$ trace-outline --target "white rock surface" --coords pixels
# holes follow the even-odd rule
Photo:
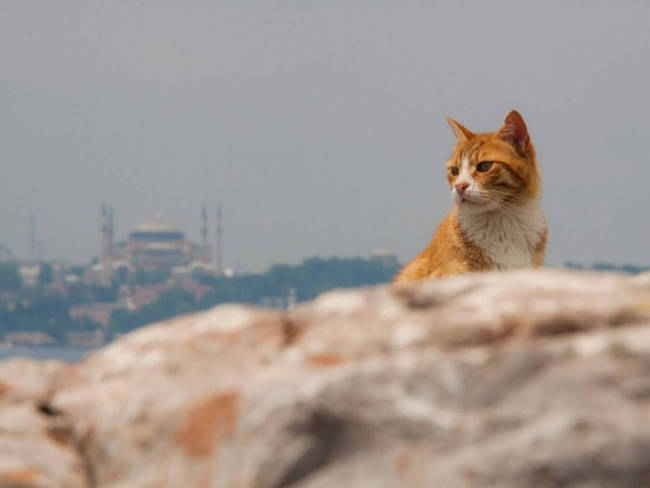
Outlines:
[[[0,487],[195,487],[199,488],[446,487],[641,487],[650,484],[650,282],[645,278],[546,270],[472,275],[414,285],[332,292],[287,314],[231,305],[153,325],[128,335],[73,367],[56,363],[0,362]]]

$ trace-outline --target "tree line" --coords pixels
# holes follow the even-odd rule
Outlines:
[[[219,277],[197,274],[194,279],[210,288],[199,298],[180,288],[174,288],[164,291],[155,302],[133,311],[113,310],[109,330],[114,334],[120,334],[144,325],[179,315],[209,308],[222,303],[240,303],[260,305],[265,298],[286,299],[290,289],[294,289],[297,300],[309,300],[326,291],[335,288],[354,287],[384,283],[390,280],[398,270],[384,267],[379,263],[371,260],[358,258],[334,258],[324,259],[316,257],[304,260],[300,265],[275,265],[268,272],[230,277]],[[118,295],[118,284],[111,287],[96,286],[80,283],[67,287],[66,293],[59,293],[44,283],[51,281],[51,268],[47,267],[43,279],[39,279],[40,285],[20,288],[22,284],[17,265],[4,263],[0,267],[0,290],[11,291],[16,297],[0,303],[0,334],[18,331],[42,331],[58,340],[63,340],[66,332],[75,330],[92,330],[100,326],[88,319],[74,321],[69,315],[70,306],[94,302],[114,302]],[[168,278],[168,273],[141,273],[136,276],[136,285],[160,282]]]
[[[112,312],[110,329],[116,333],[123,333],[146,324],[166,319],[178,315],[206,309],[222,303],[239,303],[260,305],[265,298],[286,299],[291,289],[295,290],[297,301],[309,300],[330,289],[366,286],[389,282],[398,270],[382,266],[379,262],[360,258],[333,258],[325,259],[316,257],[305,260],[299,265],[278,264],[273,266],[268,272],[231,277],[197,276],[197,281],[210,286],[210,290],[197,299],[190,293],[178,288],[163,292],[156,301],[135,311],[117,310]]]
[[[162,293],[155,302],[133,311],[115,310],[111,316],[110,331],[115,334],[121,334],[141,326],[170,318],[177,315],[206,309],[222,303],[238,303],[261,305],[265,299],[270,298],[280,302],[288,296],[290,289],[294,290],[297,301],[311,300],[323,292],[336,288],[356,287],[385,283],[391,280],[398,269],[384,267],[379,262],[358,258],[334,258],[324,259],[315,257],[305,260],[298,265],[277,264],[265,273],[243,275],[228,278],[197,274],[194,278],[201,283],[209,286],[209,290],[198,298],[191,293],[180,288],[172,288]],[[58,340],[63,340],[66,332],[74,330],[92,330],[100,326],[88,319],[72,320],[69,314],[70,307],[79,304],[97,302],[114,302],[118,296],[118,286],[106,287],[80,283],[69,287],[65,293],[61,293],[46,285],[52,280],[51,267],[45,266],[36,286],[21,288],[22,282],[17,264],[0,262],[0,292],[10,292],[13,298],[0,301],[0,336],[6,332],[21,331],[42,331]],[[566,268],[622,272],[634,274],[650,270],[650,268],[628,264],[619,265],[603,262],[596,262],[589,266],[567,261]],[[136,283],[143,284],[163,281],[169,276],[165,273],[139,273]]]

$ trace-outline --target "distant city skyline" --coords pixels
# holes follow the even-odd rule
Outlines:
[[[443,168],[454,139],[443,118],[448,114],[474,131],[498,129],[507,110],[517,108],[525,118],[538,153],[544,181],[544,207],[550,228],[547,264],[559,265],[566,261],[647,264],[649,192],[642,183],[650,173],[645,148],[646,131],[650,130],[650,60],[649,4],[641,1],[493,2],[414,1],[248,2],[109,2],[0,0],[0,243],[24,259],[42,245],[43,258],[86,263],[100,251],[98,213],[103,201],[113,203],[116,241],[156,212],[199,242],[201,205],[213,212],[220,202],[224,207],[224,265],[258,272],[277,262],[297,263],[307,256],[367,256],[376,248],[392,249],[404,263],[420,252],[451,205]],[[34,235],[30,230],[30,215],[34,215]]]

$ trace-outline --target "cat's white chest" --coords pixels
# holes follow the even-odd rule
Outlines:
[[[532,202],[530,205],[505,212],[500,211],[487,214],[464,215],[459,213],[461,228],[465,236],[475,245],[480,248],[492,262],[497,269],[505,270],[529,267],[533,264],[533,254],[542,237],[545,227],[545,220],[539,202]]]

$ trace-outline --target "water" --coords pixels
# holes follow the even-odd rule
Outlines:
[[[48,346],[14,346],[12,347],[0,347],[0,360],[15,358],[19,357],[37,360],[58,360],[68,362],[78,362],[87,354],[95,350],[92,348]]]

